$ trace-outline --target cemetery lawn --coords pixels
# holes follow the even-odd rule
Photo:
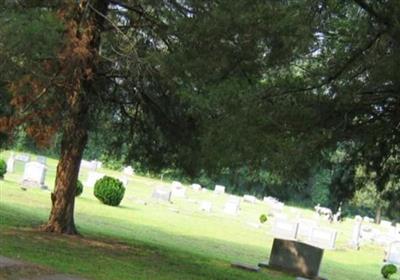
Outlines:
[[[261,213],[268,213],[267,205],[260,203],[254,205],[242,203],[240,216],[236,217],[225,215],[220,209],[229,195],[215,195],[211,192],[197,192],[187,189],[188,199],[175,199],[173,204],[156,203],[150,199],[154,186],[162,183],[158,180],[139,176],[132,176],[121,205],[117,207],[103,206],[93,195],[93,188],[84,188],[83,194],[76,199],[75,221],[82,236],[63,236],[40,232],[36,229],[47,220],[50,209],[50,192],[36,189],[21,190],[19,185],[23,169],[22,164],[17,164],[16,172],[5,176],[5,180],[0,182],[0,255],[44,265],[62,273],[72,274],[92,279],[266,279],[290,280],[295,277],[264,269],[258,273],[243,271],[229,266],[232,261],[238,261],[254,265],[267,258],[272,244],[271,219],[260,228],[253,227]],[[364,280],[381,279],[380,270],[384,254],[383,248],[370,245],[365,246],[359,251],[350,250],[347,245],[350,239],[353,220],[348,219],[344,222],[333,226],[339,231],[336,251],[325,251],[320,275],[335,280]],[[46,183],[52,190],[54,184],[56,160],[48,159],[49,168],[47,172]],[[313,211],[292,207],[286,207],[285,211],[289,217],[299,213],[306,217],[312,217]],[[200,211],[197,202],[203,200],[213,201],[213,212],[208,214]],[[103,169],[99,171],[118,178],[119,172]],[[82,182],[86,181],[87,172],[82,172],[79,177]],[[0,153],[0,158],[7,159],[8,152]]]

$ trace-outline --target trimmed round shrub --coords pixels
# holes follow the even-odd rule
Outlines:
[[[77,197],[81,195],[83,191],[83,185],[81,181],[79,180],[77,180],[76,191],[75,196]]]
[[[386,264],[382,267],[381,272],[382,276],[386,279],[389,279],[391,275],[395,274],[397,271],[397,267],[395,265],[391,264]]]
[[[122,200],[125,192],[125,188],[120,180],[111,177],[105,176],[100,179],[95,183],[94,190],[94,196],[98,199],[103,203],[107,205],[114,206],[118,206]]]
[[[1,159],[0,160],[0,179],[3,179],[4,177],[4,175],[7,171],[7,165],[5,161]]]
[[[260,222],[261,223],[265,223],[268,219],[266,215],[265,214],[261,214],[259,218]]]

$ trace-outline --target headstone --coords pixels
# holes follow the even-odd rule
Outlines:
[[[46,166],[40,163],[36,162],[27,162],[29,163],[25,164],[25,168],[23,176],[22,183],[23,186],[34,187],[39,187],[43,189],[46,189],[45,182],[46,170],[47,170]]]
[[[318,247],[325,249],[335,249],[335,245],[337,236],[337,231],[332,229],[316,227],[312,229],[311,237],[308,243],[312,244],[313,246]]]
[[[37,156],[37,157],[36,161],[44,165],[48,164],[47,163],[47,158],[43,156]]]
[[[105,175],[106,174],[96,172],[94,171],[90,171],[89,170],[87,179],[85,185],[85,186],[90,187],[94,187],[96,182],[100,179],[104,177]]]
[[[240,205],[240,200],[235,198],[231,198],[225,203],[224,208],[224,212],[231,215],[236,215],[239,213]]]
[[[362,224],[363,218],[362,220],[361,216],[359,216],[355,218],[355,221],[353,227],[351,240],[350,245],[352,248],[358,250],[360,247],[360,240]]]
[[[94,165],[96,165],[96,170],[102,168],[102,162],[97,160],[93,160],[92,163]]]
[[[398,241],[391,243],[388,250],[386,260],[387,263],[390,263],[400,266],[400,242]]]
[[[165,188],[161,187],[156,187],[153,192],[152,194],[152,198],[157,200],[160,201],[171,202],[171,191]]]
[[[382,220],[380,224],[382,227],[390,228],[392,226],[392,222],[384,220]]]
[[[211,212],[212,208],[212,203],[209,201],[202,201],[200,205],[200,210],[206,212]]]
[[[19,155],[15,156],[15,160],[20,161],[27,163],[30,161],[30,156],[26,154],[17,154]]]
[[[7,163],[7,173],[13,173],[15,169],[15,159],[13,155],[12,155],[8,158]]]
[[[292,240],[296,240],[298,231],[299,223],[280,219],[275,219],[273,226],[272,231],[273,236],[277,238]]]
[[[118,181],[119,180],[124,184],[122,185],[126,188],[128,184],[128,182],[129,182],[127,177],[123,176],[119,176],[121,177],[118,177]]]
[[[123,169],[123,174],[130,176],[133,176],[134,172],[134,169],[130,166],[128,166]]]
[[[178,181],[174,181],[171,183],[171,187],[172,197],[177,198],[175,197],[182,198],[186,197],[186,190],[183,185],[179,182]]]
[[[318,222],[314,221],[316,220],[306,219],[300,219],[299,222],[299,226],[298,230],[297,239],[304,241],[309,241],[311,238],[313,229],[317,227],[318,227]]]
[[[93,171],[96,171],[97,169],[97,162],[93,161],[90,161],[84,160],[82,158],[81,162],[80,167],[83,168]]]
[[[191,186],[193,190],[198,191],[200,191],[202,188],[200,184],[192,184]]]
[[[225,193],[225,186],[219,185],[215,185],[214,193],[217,194],[221,194]]]
[[[246,202],[251,203],[253,204],[257,202],[257,198],[255,196],[251,195],[244,195],[243,197],[243,201]]]
[[[268,267],[278,270],[295,274],[297,276],[313,279],[318,278],[319,271],[323,255],[324,250],[315,246],[292,240],[276,239],[275,237],[270,255]]]

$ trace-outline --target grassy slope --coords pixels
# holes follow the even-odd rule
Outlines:
[[[32,261],[50,266],[62,272],[80,274],[89,278],[100,279],[293,279],[277,272],[265,271],[259,274],[230,269],[229,262],[236,260],[255,264],[268,256],[272,240],[270,233],[271,221],[260,229],[249,226],[247,222],[256,222],[259,215],[269,210],[264,204],[252,205],[242,203],[242,211],[238,218],[223,215],[220,210],[227,196],[216,196],[211,193],[200,193],[188,190],[189,200],[175,199],[173,205],[157,204],[149,200],[154,185],[161,183],[157,180],[136,176],[132,177],[121,206],[117,208],[100,204],[92,195],[92,189],[85,188],[83,195],[76,200],[76,223],[84,238],[68,237],[45,234],[32,230],[45,221],[48,216],[50,205],[49,192],[30,189],[25,192],[21,191],[18,184],[23,168],[19,165],[16,173],[6,175],[5,181],[0,183],[0,254]],[[338,249],[334,251],[326,251],[322,264],[321,275],[333,279],[347,280],[360,279],[379,279],[379,270],[384,249],[370,246],[354,252],[346,247],[351,233],[352,220],[335,226],[339,230]],[[205,199],[213,201],[215,211],[211,214],[201,213],[196,202]],[[46,180],[47,186],[53,186],[56,160],[49,160],[49,168]],[[306,218],[313,215],[312,211],[286,207],[287,214],[293,217],[299,213]],[[102,170],[110,175],[119,176],[115,171]],[[85,171],[80,175],[83,182],[86,178]],[[139,200],[146,200],[148,205],[141,204]],[[0,157],[7,158],[7,154],[3,153]],[[180,209],[178,214],[173,209]]]

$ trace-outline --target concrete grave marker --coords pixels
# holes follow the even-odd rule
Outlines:
[[[90,171],[89,170],[87,179],[85,185],[85,186],[90,187],[94,187],[96,182],[100,179],[104,177],[105,175],[106,174],[96,172],[94,171]]]
[[[37,157],[36,161],[44,165],[48,164],[47,163],[47,158],[43,156],[37,156]]]
[[[152,198],[157,200],[160,201],[171,202],[171,198],[172,192],[164,187],[159,186],[155,188],[152,194]]]
[[[183,185],[179,182],[178,181],[174,181],[171,183],[171,187],[172,197],[177,198],[175,197],[181,198],[185,198],[186,196],[186,190]]]
[[[299,225],[297,237],[299,240],[306,241],[310,240],[311,236],[312,236],[312,232],[314,228],[318,227],[318,222],[314,221],[316,220],[306,219],[300,219],[299,221]]]
[[[118,180],[120,180],[123,184],[124,187],[128,187],[127,186],[129,182],[128,178],[124,176],[120,176],[119,178],[118,176]]]
[[[335,247],[336,240],[337,236],[337,231],[332,229],[316,227],[312,229],[311,237],[308,243],[314,245],[312,246],[319,247],[325,249],[334,249]]]
[[[84,160],[82,159],[81,161],[80,168],[84,168],[92,171],[96,171],[97,169],[97,162],[95,161],[90,161]]]
[[[15,159],[13,155],[12,155],[8,158],[7,163],[7,173],[13,173],[15,169]]]
[[[200,191],[202,188],[200,184],[192,184],[191,186],[193,190],[198,191]]]
[[[301,242],[290,240],[278,239],[274,238],[273,244],[268,265],[269,268],[276,269],[281,271],[293,273],[297,276],[313,279],[318,278],[319,271],[323,255],[324,250]]]
[[[240,200],[237,198],[232,197],[225,203],[224,208],[224,212],[231,215],[237,215],[240,209]]]
[[[130,166],[126,166],[128,167],[124,167],[123,172],[123,174],[130,176],[133,176],[134,174],[134,169]]]
[[[46,166],[40,163],[36,162],[29,162],[25,164],[25,169],[23,175],[22,184],[23,186],[34,187],[39,187],[43,189],[48,189],[45,185],[45,178],[47,169]]]
[[[15,156],[15,160],[20,161],[27,163],[30,161],[30,156],[26,154],[17,154],[19,155]]]
[[[211,212],[212,208],[212,203],[209,201],[202,201],[200,204],[200,210],[206,212]]]
[[[244,195],[243,197],[243,201],[246,202],[251,203],[253,204],[257,202],[257,198],[255,196],[251,195]]]
[[[279,219],[275,219],[273,226],[272,231],[274,237],[284,239],[295,240],[297,237],[298,230],[299,226],[299,222],[293,222],[285,220]]]
[[[358,250],[360,247],[360,240],[362,224],[363,218],[362,220],[361,216],[359,216],[355,218],[355,222],[353,226],[352,232],[352,236],[350,244],[352,248]]]
[[[214,193],[217,194],[221,194],[225,193],[225,186],[219,185],[215,185]]]
[[[394,265],[400,266],[400,241],[397,241],[390,244],[389,247],[386,258],[386,262],[389,263],[396,264]]]

